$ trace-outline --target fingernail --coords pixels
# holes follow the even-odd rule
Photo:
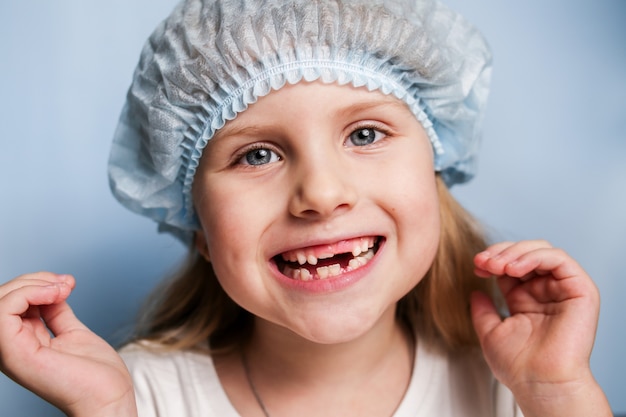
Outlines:
[[[58,274],[56,278],[62,282],[66,282],[70,279],[70,275],[68,274]]]

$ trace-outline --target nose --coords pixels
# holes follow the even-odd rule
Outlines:
[[[299,163],[292,177],[293,185],[293,191],[290,199],[289,208],[290,213],[297,218],[310,219],[321,219],[330,217],[349,210],[356,203],[358,195],[355,182],[359,179],[351,171],[347,163],[327,154],[321,155],[320,152],[315,152],[316,157],[310,157]]]

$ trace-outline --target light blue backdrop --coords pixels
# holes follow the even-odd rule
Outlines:
[[[24,0],[0,2],[0,282],[29,271],[44,270],[73,273],[79,284],[70,301],[79,317],[89,326],[112,342],[120,341],[130,325],[141,299],[159,278],[176,267],[183,257],[183,247],[170,236],[157,236],[153,224],[122,209],[110,196],[105,173],[109,144],[141,46],[155,25],[173,8],[174,0],[109,0],[105,2]],[[479,175],[472,184],[454,189],[457,196],[476,215],[506,239],[545,238],[571,252],[596,280],[604,298],[592,366],[615,411],[626,413],[625,313],[622,308],[626,288],[623,264],[626,249],[626,1],[571,2],[567,0],[512,2],[496,0],[452,0],[448,2],[480,27],[490,41],[495,54],[495,69]],[[0,415],[10,417],[55,416],[61,414],[0,374]]]

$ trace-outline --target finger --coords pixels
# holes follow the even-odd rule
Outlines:
[[[5,295],[0,302],[0,315],[4,316],[8,315],[15,316],[20,316],[26,313],[31,306],[38,306],[54,304],[67,298],[71,292],[72,288],[68,285],[64,283],[54,283],[56,284],[38,285],[27,285],[16,289]]]
[[[488,334],[492,332],[501,322],[501,318],[492,300],[486,294],[476,291],[471,294],[470,300],[472,321],[477,335],[482,346],[484,346],[484,341]]]
[[[563,279],[578,275],[585,274],[577,262],[568,255],[563,250],[554,248],[539,248],[521,254],[507,263],[504,268],[504,274],[526,280],[539,276],[543,276],[550,275],[556,279]]]
[[[504,241],[491,245],[483,251],[475,255],[474,260],[475,269],[474,272],[477,276],[485,278],[491,278],[494,274],[489,271],[486,267],[484,267],[489,260],[490,259],[496,256],[506,249],[515,244],[514,242]]]
[[[63,274],[56,274],[48,272],[39,272],[37,273],[25,274],[11,280],[0,286],[0,298],[17,289],[29,285],[38,285],[43,286],[58,283],[65,283],[69,285],[73,288],[75,284],[75,280],[71,275]]]
[[[499,276],[496,281],[502,295],[506,298],[514,289],[522,284],[520,280],[516,278],[503,275],[505,276]]]
[[[45,271],[30,273],[21,275],[14,278],[4,283],[3,286],[9,284],[14,283],[18,283],[24,281],[44,281],[52,283],[57,282],[64,282],[71,276],[67,274],[59,274],[51,272]]]
[[[40,308],[42,318],[51,332],[56,336],[78,330],[89,330],[75,315],[73,311],[67,302],[62,302],[60,303],[54,304]]]
[[[66,284],[60,283],[43,286],[37,285],[26,286],[19,288],[6,295],[0,302],[0,343],[11,342],[13,338],[17,337],[23,329],[28,328],[33,332],[33,336],[40,340],[42,326],[37,327],[38,319],[37,317],[24,318],[32,307],[54,304],[65,300],[69,295],[71,288]]]
[[[46,305],[58,302],[68,296],[71,290],[65,283],[58,283],[44,286],[34,285],[19,288],[6,295],[0,302],[0,365],[4,368],[16,363],[24,363],[18,358],[27,358],[46,342],[46,331],[41,321],[37,318],[23,318],[22,316],[34,306]]]
[[[541,240],[535,240],[533,241],[522,241],[512,244],[505,243],[498,245],[493,245],[475,256],[474,260],[476,269],[478,269],[482,276],[489,274],[499,276],[508,275],[506,269],[507,265],[515,261],[524,254],[537,249],[546,248],[552,248],[548,242]]]
[[[526,241],[513,245],[504,250],[500,255],[484,263],[491,273],[498,274],[498,284],[502,293],[507,297],[519,286],[524,285],[524,292],[532,295],[537,301],[544,302],[559,301],[583,295],[587,291],[593,290],[593,284],[583,269],[566,253],[560,249],[550,247],[546,241]],[[574,277],[582,278],[565,284],[565,279]]]

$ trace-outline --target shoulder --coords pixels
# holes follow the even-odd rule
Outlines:
[[[119,352],[127,367],[137,388],[143,386],[152,390],[164,388],[168,390],[181,390],[180,382],[184,381],[193,383],[197,380],[216,379],[216,375],[211,356],[207,354],[191,351],[172,351],[160,349],[156,344],[141,342],[125,346]]]
[[[139,374],[144,373],[169,373],[173,371],[177,373],[182,372],[186,373],[192,372],[199,367],[205,371],[211,371],[213,367],[211,356],[207,353],[197,351],[185,350],[167,350],[154,343],[148,342],[137,342],[125,346],[118,352],[128,367],[130,372]]]
[[[444,407],[450,413],[445,415],[455,416],[459,415],[481,417],[489,416],[498,417],[523,417],[515,402],[513,395],[507,388],[496,380],[478,348],[452,352],[448,352],[435,346],[429,345],[423,345],[417,352],[417,361],[422,361],[422,366],[430,369],[431,374],[430,381],[437,381],[438,389],[431,386],[431,390],[438,391],[441,400],[448,399],[450,404]],[[419,363],[415,363],[418,370]]]
[[[230,411],[230,405],[221,386],[210,355],[205,352],[185,350],[168,351],[161,349],[157,345],[145,342],[138,342],[123,347],[119,352],[131,375],[133,382],[140,417],[157,417],[177,415],[181,417],[202,416],[228,416]]]
[[[516,404],[514,396],[508,388],[495,379],[479,348],[458,353],[449,354],[451,383],[457,393],[457,397],[462,404],[472,405],[478,405],[480,409],[492,411],[490,415],[500,417],[523,417]]]

